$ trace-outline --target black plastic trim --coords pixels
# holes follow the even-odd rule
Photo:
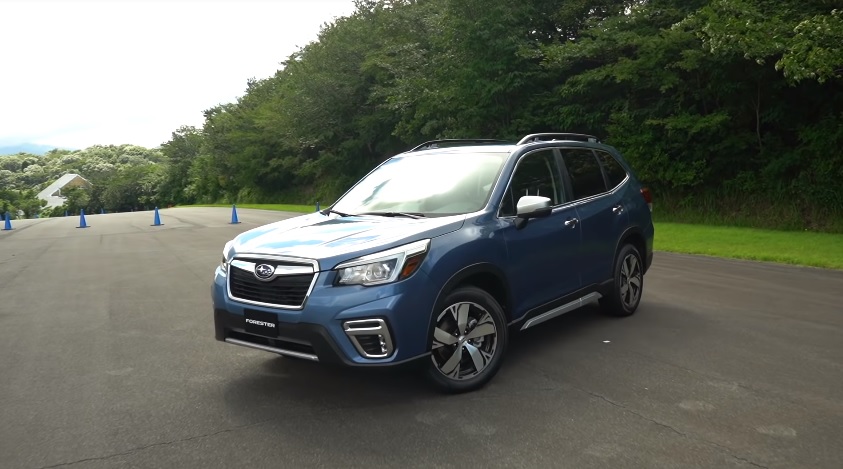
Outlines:
[[[483,262],[470,265],[456,272],[444,285],[441,289],[434,304],[434,310],[430,313],[435,315],[443,298],[455,288],[459,283],[472,276],[478,274],[490,274],[496,277],[500,283],[504,286],[506,300],[506,304],[499,305],[504,309],[505,315],[511,311],[511,293],[509,284],[503,271],[498,267],[490,263]]]
[[[646,274],[652,262],[653,257],[653,253],[646,242],[646,238],[640,228],[636,225],[627,228],[618,239],[616,244],[615,255],[620,251],[623,242],[629,237],[636,234],[640,236],[644,239],[644,246],[645,252],[639,253],[641,256],[644,263],[644,268],[642,273]],[[614,262],[617,259],[613,259],[612,269],[614,269]]]
[[[481,262],[467,266],[455,273],[443,286],[440,290],[430,314],[430,319],[427,334],[427,338],[432,337],[434,325],[434,319],[441,307],[441,303],[446,296],[458,285],[463,281],[472,276],[478,274],[490,274],[496,277],[504,287],[504,292],[507,300],[505,304],[500,305],[504,311],[504,315],[508,318],[511,313],[512,308],[511,304],[512,298],[509,284],[503,271],[492,263]],[[430,351],[426,352],[429,356]]]

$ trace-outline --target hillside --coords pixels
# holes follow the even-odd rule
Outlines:
[[[0,161],[0,213],[24,211],[28,218],[37,214],[48,217],[52,214],[41,210],[42,204],[35,198],[39,191],[65,174],[72,173],[81,175],[94,185],[90,191],[79,190],[65,191],[64,195],[69,195],[67,206],[55,211],[63,214],[65,209],[75,213],[82,207],[90,212],[102,210],[122,211],[140,208],[150,208],[157,203],[159,190],[162,186],[166,167],[164,157],[158,149],[149,149],[133,145],[92,146],[83,150],[51,150],[42,156],[24,153],[3,157]]]

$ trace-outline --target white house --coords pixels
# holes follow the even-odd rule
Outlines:
[[[40,192],[37,197],[48,202],[45,208],[50,208],[63,205],[65,200],[61,193],[62,189],[77,187],[85,187],[90,188],[92,184],[88,180],[77,174],[65,174]]]

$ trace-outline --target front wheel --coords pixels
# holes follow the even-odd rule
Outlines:
[[[488,383],[500,368],[508,341],[508,333],[504,313],[497,301],[487,291],[474,287],[463,287],[450,292],[442,303],[442,307],[434,318],[431,336],[431,358],[426,370],[429,377],[438,388],[453,393],[477,390]]]
[[[633,314],[639,305],[643,290],[643,266],[640,253],[632,244],[626,244],[618,253],[614,270],[614,280],[611,291],[600,301],[602,309],[608,314],[615,316],[628,316]]]

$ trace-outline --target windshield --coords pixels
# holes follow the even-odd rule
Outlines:
[[[438,216],[468,213],[480,210],[485,204],[508,153],[469,153],[447,152],[428,154],[417,154],[394,157],[372,172],[338,201],[334,208],[338,212],[350,214],[397,212],[422,214],[426,216]]]

